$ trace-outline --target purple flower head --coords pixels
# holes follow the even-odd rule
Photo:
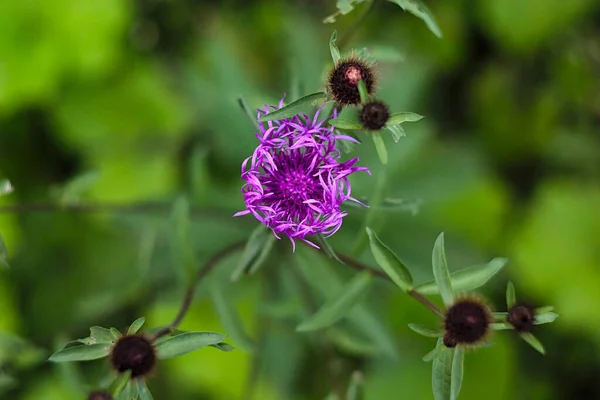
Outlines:
[[[358,141],[348,136],[334,135],[334,127],[324,126],[326,119],[318,120],[321,107],[312,120],[306,114],[298,115],[288,119],[259,123],[260,132],[255,133],[260,143],[252,155],[242,163],[242,177],[245,181],[242,191],[246,205],[246,209],[234,215],[238,216],[251,213],[262,223],[271,229],[279,240],[281,235],[288,235],[295,249],[295,239],[300,239],[315,247],[318,247],[306,239],[307,235],[323,234],[330,237],[342,226],[342,218],[348,214],[339,208],[346,199],[362,204],[351,196],[351,187],[348,177],[356,171],[365,171],[370,174],[369,168],[354,166],[360,159],[354,158],[340,163],[341,152],[336,148],[336,140]],[[278,107],[270,106],[258,110],[258,118],[283,106],[283,98]],[[333,117],[338,117],[335,109]]]

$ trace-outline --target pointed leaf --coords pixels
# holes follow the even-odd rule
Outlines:
[[[139,400],[153,400],[153,397],[148,387],[147,386],[146,381],[142,379],[137,379],[136,382],[137,387],[139,396]]]
[[[443,339],[439,337],[435,347],[421,359],[425,362],[430,362],[437,358],[440,353],[446,348],[443,344]]]
[[[497,323],[492,323],[490,324],[490,328],[493,330],[507,330],[514,329],[514,327],[510,324],[507,322],[495,322]]]
[[[446,259],[444,245],[444,233],[442,232],[438,237],[434,245],[432,256],[433,274],[439,290],[439,292],[445,305],[448,307],[452,305],[454,301],[454,294]]]
[[[258,124],[256,120],[256,116],[251,112],[245,100],[241,97],[240,97],[236,100],[238,100],[238,104],[244,113],[252,123],[254,126],[258,128]]]
[[[259,268],[263,265],[271,251],[275,240],[275,238],[271,231],[264,224],[259,224],[252,232],[241,255],[238,263],[232,274],[231,279],[233,281],[237,281],[242,275],[254,273]]]
[[[232,339],[244,349],[249,352],[253,352],[255,349],[255,345],[246,332],[242,322],[238,314],[225,296],[225,290],[214,283],[210,288],[210,294],[217,314],[221,323]]]
[[[126,385],[123,391],[117,398],[117,400],[137,400],[138,398],[138,390],[136,385],[135,380],[129,380]]]
[[[443,332],[439,329],[434,329],[425,327],[418,324],[410,323],[408,325],[410,329],[419,334],[426,337],[432,337],[434,338],[443,336]]]
[[[137,333],[142,326],[144,325],[145,321],[145,317],[140,317],[133,322],[128,329],[127,334],[130,335]]]
[[[552,312],[546,312],[539,314],[535,314],[534,323],[535,325],[539,325],[553,322],[559,315],[559,314]]]
[[[379,158],[382,164],[384,164],[384,165],[388,163],[388,155],[385,143],[380,133],[378,132],[374,132],[370,134],[372,135],[376,150]]]
[[[464,371],[464,361],[465,349],[462,347],[456,347],[454,350],[454,355],[452,365],[452,372],[450,400],[456,400],[460,392],[461,387],[463,379]]]
[[[395,284],[401,289],[406,292],[411,290],[412,281],[412,277],[408,269],[400,260],[394,252],[382,242],[371,228],[366,227],[366,231],[368,236],[371,250],[374,258],[378,264],[386,273]]]
[[[12,185],[9,180],[5,179],[1,179],[0,182],[0,196],[3,196],[11,193],[14,189]]]
[[[492,312],[492,315],[495,320],[506,320],[507,316],[508,316],[508,312]]]
[[[510,280],[507,285],[506,293],[506,297],[507,307],[509,309],[514,306],[516,302],[516,298],[515,289],[513,284]]]
[[[363,104],[367,103],[369,99],[369,95],[366,86],[365,82],[361,79],[358,83],[358,87],[361,103]]]
[[[109,391],[115,398],[121,394],[125,389],[130,379],[131,375],[131,370],[127,370],[120,374],[112,383],[109,388]]]
[[[542,306],[544,307],[539,307],[535,309],[535,313],[538,314],[542,314],[547,312],[551,312],[555,309],[554,308],[553,306]]]
[[[451,395],[452,375],[452,367],[454,355],[454,348],[444,348],[433,361],[432,372],[432,385],[434,397],[435,400],[449,400]]]
[[[338,129],[347,130],[358,130],[362,129],[362,126],[358,123],[354,121],[346,119],[340,118],[336,118],[328,120],[329,125],[333,126]]]
[[[295,329],[298,331],[309,331],[321,329],[333,324],[345,316],[363,296],[371,285],[374,276],[368,271],[363,271],[355,276],[351,281],[346,284],[341,292],[335,297],[325,303],[317,312],[302,323]]]
[[[384,127],[387,129],[391,132],[394,143],[398,143],[400,139],[401,138],[406,136],[406,133],[403,127],[399,124],[393,125],[388,124]]]
[[[220,342],[222,343],[213,344],[209,345],[209,347],[213,347],[218,349],[224,352],[227,352],[235,350],[235,347],[232,346],[224,342]]]
[[[50,356],[49,361],[56,362],[85,361],[98,359],[105,357],[110,353],[112,346],[106,343],[95,343],[97,344],[75,346],[61,349]]]
[[[111,335],[115,341],[119,339],[123,336],[116,328],[112,327],[109,330]]]
[[[112,342],[116,339],[113,335],[109,329],[98,326],[90,327],[90,337],[94,343],[108,343]]]
[[[367,0],[337,0],[336,6],[342,15],[343,14],[347,14],[353,10],[354,8],[354,4],[357,4]]]
[[[416,122],[420,120],[425,117],[418,114],[410,112],[400,112],[391,114],[386,124],[387,125],[397,125],[406,122]]]
[[[484,285],[506,265],[508,259],[502,258],[496,258],[485,264],[470,267],[454,272],[450,274],[450,279],[452,286],[455,291],[470,291]],[[428,282],[415,288],[421,294],[439,294],[439,289],[435,281],[431,282]]]
[[[327,94],[323,92],[319,92],[310,94],[299,99],[280,109],[273,111],[268,114],[261,116],[258,120],[258,122],[264,122],[292,117],[308,110],[313,107],[318,101],[327,99]]]
[[[189,353],[206,346],[218,344],[222,342],[225,337],[225,335],[213,332],[188,332],[170,337],[156,344],[155,348],[159,359],[165,359],[175,357]]]
[[[346,396],[346,400],[363,400],[365,396],[364,395],[364,379],[363,374],[359,371],[355,371],[352,375],[351,379]]]
[[[434,33],[438,38],[442,38],[442,34],[440,29],[433,15],[426,5],[420,0],[387,0],[398,5],[405,11],[407,11],[411,13],[425,22],[430,31]]]
[[[331,55],[333,62],[334,65],[337,65],[341,57],[340,52],[338,48],[335,43],[337,39],[337,30],[334,30],[330,38],[329,42],[329,46]]]
[[[528,344],[536,350],[543,355],[545,355],[545,351],[544,347],[534,335],[530,333],[524,333],[520,335]]]

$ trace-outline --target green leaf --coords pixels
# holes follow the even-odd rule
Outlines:
[[[384,127],[387,129],[391,132],[394,143],[398,143],[400,139],[401,138],[406,136],[406,133],[404,129],[401,124],[393,125],[389,125],[389,124]]]
[[[171,221],[172,231],[170,237],[171,255],[174,268],[179,272],[182,280],[186,282],[193,273],[195,265],[195,259],[190,237],[190,227],[191,223],[190,216],[190,206],[187,197],[183,196],[179,196],[173,204],[171,215]]]
[[[320,246],[323,251],[327,254],[329,258],[335,260],[341,264],[345,264],[338,256],[335,252],[333,248],[329,243],[323,234],[319,234],[315,235]]]
[[[513,284],[510,280],[507,285],[506,292],[506,298],[507,308],[509,309],[515,305],[516,301],[516,296],[515,289]]]
[[[552,306],[542,306],[544,307],[539,307],[535,309],[535,313],[538,314],[544,314],[542,313],[550,312],[554,310],[554,307]]]
[[[346,400],[363,400],[365,396],[364,395],[364,379],[363,374],[359,371],[354,371],[351,377],[350,383],[346,395]]]
[[[546,312],[539,314],[535,314],[534,323],[535,325],[539,325],[553,322],[559,315],[559,314],[552,312]]]
[[[451,391],[450,396],[451,400],[456,400],[460,392],[464,374],[464,361],[465,349],[462,347],[456,347],[454,350],[454,355],[452,365]]]
[[[215,282],[210,287],[210,294],[217,314],[221,323],[232,339],[237,343],[245,350],[249,352],[255,351],[255,345],[244,329],[243,324],[239,316],[228,300],[225,295],[226,291]]]
[[[53,194],[61,205],[68,205],[76,203],[80,201],[81,195],[95,184],[101,175],[96,171],[89,171],[76,176],[65,184],[55,189]]]
[[[337,118],[333,119],[329,119],[328,121],[329,125],[333,126],[338,129],[347,130],[358,130],[362,129],[362,126],[358,123],[354,121],[346,119],[340,118]]]
[[[0,268],[3,268],[8,269],[9,265],[7,261],[8,257],[8,251],[4,240],[0,232]]]
[[[109,354],[112,346],[106,343],[95,343],[97,344],[75,346],[61,349],[50,356],[49,361],[56,362],[85,361],[103,358]]]
[[[334,65],[337,65],[341,57],[340,52],[338,48],[335,43],[337,39],[337,30],[334,30],[330,38],[329,45],[331,55]]]
[[[153,400],[153,397],[144,379],[137,379],[136,382],[137,387],[139,396],[139,400]]]
[[[5,179],[1,179],[0,182],[0,196],[3,196],[11,193],[14,189],[12,185],[9,180]]]
[[[454,348],[445,348],[445,346],[433,361],[432,372],[432,385],[434,397],[435,400],[447,400],[451,398],[452,376],[454,352]]]
[[[145,317],[140,317],[133,322],[128,329],[127,334],[130,335],[137,333],[142,326],[144,325],[145,321]]]
[[[419,334],[426,337],[432,337],[434,338],[443,336],[443,332],[439,329],[434,329],[425,327],[418,324],[410,323],[408,325],[410,329]]]
[[[123,336],[116,328],[112,327],[109,330],[111,335],[115,341],[119,339]]]
[[[339,327],[332,327],[326,331],[327,339],[330,341],[343,351],[358,356],[370,356],[379,353],[378,348],[371,343],[371,341],[361,337],[353,332]]]
[[[254,272],[264,264],[274,244],[275,238],[271,231],[263,224],[259,224],[252,232],[240,257],[240,260],[233,272],[231,278],[232,281],[236,281],[244,274],[250,274]]]
[[[364,81],[361,79],[358,83],[358,87],[361,103],[363,104],[367,103],[369,99],[369,95]]]
[[[345,285],[342,291],[337,293],[337,296],[328,301],[313,315],[298,326],[296,330],[300,332],[318,330],[333,324],[345,316],[363,296],[372,283],[373,275],[368,271],[363,271],[355,276],[349,283]]]
[[[242,97],[240,97],[236,100],[238,100],[238,104],[244,113],[256,128],[258,125],[256,118],[256,115],[253,114],[245,101]]]
[[[117,398],[117,400],[137,400],[138,398],[138,390],[136,384],[134,380],[129,380],[126,385],[123,391]]]
[[[388,163],[388,155],[387,151],[386,146],[380,133],[378,132],[374,132],[370,134],[372,135],[376,150],[379,158],[382,164],[384,164],[384,165]]]
[[[492,323],[490,324],[490,328],[494,330],[507,330],[514,329],[514,327],[510,324],[506,322],[495,322],[497,323]]]
[[[545,351],[544,347],[534,335],[530,333],[524,333],[520,335],[528,344],[536,350],[543,355],[545,355]]]
[[[454,301],[454,292],[450,278],[445,254],[444,243],[444,233],[442,232],[438,237],[435,242],[432,254],[433,275],[438,287],[440,294],[445,305],[448,307],[452,305]]]
[[[109,388],[109,392],[116,398],[118,396],[124,391],[131,376],[131,370],[127,370],[120,374],[112,383]]]
[[[402,263],[395,253],[380,240],[374,231],[370,228],[366,226],[366,231],[368,236],[371,250],[374,258],[378,264],[386,273],[395,284],[402,290],[406,292],[410,291],[413,280],[410,273],[406,266]]]
[[[450,279],[452,286],[455,291],[470,291],[484,285],[505,266],[508,260],[504,258],[496,258],[485,264],[474,266],[450,273]],[[435,281],[431,282],[428,282],[415,288],[419,293],[427,295],[439,293],[439,289]]]
[[[344,15],[349,13],[350,12],[354,9],[354,5],[357,4],[361,3],[366,0],[337,0],[336,6],[340,12],[340,13]]]
[[[265,122],[274,120],[278,120],[291,117],[301,113],[315,106],[318,101],[323,100],[327,98],[327,94],[323,92],[317,92],[305,96],[293,102],[288,105],[264,115],[257,120],[260,122]]]
[[[432,361],[437,358],[440,353],[446,348],[443,344],[443,339],[439,337],[435,347],[422,358],[423,362],[428,362]]]
[[[113,335],[109,329],[98,326],[90,327],[90,337],[94,343],[109,343],[114,342],[116,338]]]
[[[227,352],[235,350],[235,347],[232,346],[224,342],[220,342],[222,343],[213,344],[209,345],[209,347],[213,347],[218,349],[224,352]]]
[[[175,336],[169,337],[162,341],[156,344],[155,348],[159,359],[165,359],[175,357],[189,353],[206,346],[220,344],[226,336],[222,334],[213,332],[186,332]]]
[[[492,312],[492,315],[495,320],[504,320],[507,318],[508,314],[507,312]]]
[[[400,112],[391,114],[386,124],[387,125],[398,125],[405,122],[416,122],[422,119],[424,117],[416,113],[408,112]]]
[[[434,33],[438,38],[442,38],[442,34],[440,29],[433,15],[426,5],[420,0],[387,0],[398,5],[405,11],[407,11],[411,13],[425,22],[430,31]]]

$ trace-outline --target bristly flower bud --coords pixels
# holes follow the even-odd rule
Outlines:
[[[134,378],[146,375],[153,370],[156,363],[156,356],[154,348],[150,340],[141,335],[127,335],[120,338],[115,344],[111,354],[111,362],[113,367],[117,372],[122,373],[131,369],[131,377]]]
[[[106,391],[102,390],[98,390],[90,393],[87,398],[87,400],[112,400],[114,399],[112,395]]]
[[[511,307],[508,312],[507,322],[513,326],[515,330],[519,333],[523,333],[530,332],[534,324],[535,320],[535,312],[534,308],[527,304],[523,303],[518,303]]]
[[[492,320],[491,310],[485,304],[474,298],[465,298],[457,301],[449,308],[446,314],[444,322],[445,334],[443,340],[446,347],[454,347],[457,345],[472,345],[482,341],[490,331],[490,324]]]
[[[363,80],[368,94],[373,94],[375,83],[375,77],[372,66],[365,61],[354,56],[338,61],[331,71],[328,78],[327,85],[329,93],[337,103],[343,106],[360,104],[361,101],[358,86],[359,81]]]
[[[383,102],[379,101],[371,101],[363,106],[362,110],[360,114],[360,119],[361,125],[365,128],[369,130],[375,131],[379,130],[384,127],[390,116],[388,108]]]

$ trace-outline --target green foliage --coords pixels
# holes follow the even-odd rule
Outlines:
[[[333,126],[338,129],[347,130],[358,130],[362,129],[362,128],[360,124],[354,121],[346,119],[340,118],[334,118],[336,119],[332,119],[328,120],[329,125]]]
[[[390,278],[401,290],[406,291],[411,290],[412,281],[412,277],[407,267],[400,260],[396,254],[379,239],[373,230],[368,227],[366,229],[369,240],[372,254],[378,264],[387,274]]]
[[[444,243],[444,233],[442,232],[437,238],[433,249],[432,256],[433,274],[439,290],[439,292],[444,302],[447,307],[453,304],[454,300],[454,291],[450,277],[445,254]]]
[[[438,38],[442,38],[442,33],[433,15],[427,6],[420,0],[387,0],[398,5],[404,10],[409,12],[421,19],[425,22],[430,31],[434,33]]]
[[[93,360],[105,357],[110,353],[112,346],[106,343],[96,343],[92,344],[66,347],[52,354],[48,361],[57,362],[86,361]]]
[[[181,332],[173,336],[168,337],[157,342],[155,348],[159,359],[166,359],[180,356],[194,351],[203,347],[221,344],[225,338],[225,335],[213,332]]]
[[[330,52],[332,59],[334,65],[336,65],[339,61],[341,57],[340,52],[336,44],[335,43],[337,39],[337,30],[334,30],[330,38],[329,43]]]
[[[258,224],[249,237],[236,268],[233,272],[231,278],[232,281],[237,281],[243,274],[251,274],[261,267],[265,263],[274,244],[275,238],[272,232],[263,224]]]
[[[305,96],[279,109],[262,116],[257,120],[260,122],[264,122],[282,119],[291,117],[300,113],[305,112],[314,107],[318,102],[327,98],[327,94],[323,92],[317,92]]]

